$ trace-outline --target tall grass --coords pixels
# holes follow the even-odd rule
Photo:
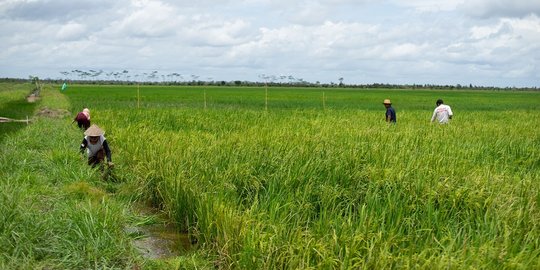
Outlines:
[[[132,109],[134,92],[127,88],[102,90],[81,87],[80,92],[68,94],[75,107],[85,104],[93,109],[93,120],[105,128],[113,148],[118,170],[129,176],[125,181],[131,182],[139,199],[149,201],[168,212],[185,231],[189,231],[199,242],[201,248],[211,252],[215,265],[224,268],[258,269],[273,268],[515,268],[528,269],[540,267],[540,212],[538,208],[540,201],[540,134],[533,128],[539,124],[538,112],[533,109],[539,93],[404,91],[325,91],[327,109],[323,110],[318,90],[269,90],[269,111],[264,111],[264,90],[240,89],[206,91],[213,98],[206,111],[196,98],[203,90],[195,88],[146,88],[142,110]],[[454,108],[455,116],[451,125],[429,124],[434,100],[441,97]],[[386,96],[393,99],[398,115],[398,124],[389,126],[384,122],[384,109],[380,103]]]
[[[25,98],[34,89],[32,84],[22,84],[0,83],[0,117],[5,117],[13,119],[24,120],[28,117],[32,116],[36,104],[27,102]],[[0,123],[0,142],[9,134],[13,133],[25,127],[25,124],[14,122]]]
[[[54,117],[36,116],[32,124],[23,127],[6,135],[0,145],[0,269],[119,269],[130,268],[139,262],[132,249],[128,238],[122,230],[127,222],[124,206],[116,201],[111,199],[100,177],[83,162],[78,152],[78,145],[82,137],[81,131],[69,124],[72,120],[60,113]],[[35,105],[37,112],[46,107],[50,110],[63,111],[69,103],[64,97],[48,86],[40,92],[45,98]],[[19,102],[20,94],[12,102]]]

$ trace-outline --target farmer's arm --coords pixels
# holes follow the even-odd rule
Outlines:
[[[452,119],[453,113],[450,107],[448,107],[449,119]]]
[[[112,162],[111,156],[111,152],[107,142],[107,140],[106,140],[104,141],[103,142],[103,147],[105,151],[105,152],[108,162]]]
[[[87,140],[84,138],[83,139],[83,140],[80,146],[80,152],[83,153],[86,148],[88,144]]]
[[[437,110],[435,109],[432,116],[431,121],[432,122],[434,122],[435,119],[437,114]]]

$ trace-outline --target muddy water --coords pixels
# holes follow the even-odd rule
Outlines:
[[[151,259],[156,259],[169,258],[181,255],[192,249],[188,234],[178,233],[175,227],[171,225],[156,224],[139,227],[138,230],[140,236],[133,243],[135,247],[139,250],[143,257]]]
[[[126,232],[127,232],[134,237],[133,244],[143,257],[150,259],[164,259],[183,255],[193,249],[191,242],[187,233],[180,233],[174,225],[163,218],[160,214],[156,215],[157,210],[146,207],[140,207],[137,211],[143,216],[152,216],[158,219],[154,224],[144,225],[126,228]]]

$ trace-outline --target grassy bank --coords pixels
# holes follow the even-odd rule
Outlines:
[[[36,104],[27,102],[26,97],[34,89],[34,85],[26,84],[0,83],[0,117],[22,120],[33,115]],[[12,122],[0,123],[0,143],[9,134],[16,132],[16,131],[26,126],[20,123]]]
[[[122,205],[111,199],[106,187],[97,174],[85,166],[81,156],[77,151],[77,144],[83,134],[68,124],[66,110],[69,104],[67,100],[49,87],[45,87],[42,93],[43,99],[35,105],[35,118],[32,124],[20,128],[15,132],[5,133],[0,158],[0,269],[70,269],[125,268],[135,263],[133,253],[122,229],[125,222]],[[23,104],[24,96],[17,94],[15,99],[7,104]],[[46,108],[49,113],[39,114]]]

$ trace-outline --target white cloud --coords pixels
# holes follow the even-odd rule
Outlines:
[[[0,2],[0,18],[5,17],[15,20],[48,21],[68,21],[81,16],[87,16],[93,14],[98,14],[112,8],[116,5],[121,4],[123,0],[116,1],[100,0],[79,0],[75,1],[69,0],[8,0]]]
[[[412,8],[418,11],[425,12],[451,11],[456,9],[457,7],[465,2],[465,0],[446,0],[442,1],[438,0],[391,0],[398,5]]]
[[[177,16],[174,8],[168,5],[158,1],[138,0],[139,1],[134,1],[132,6],[125,9],[126,14],[118,20],[112,22],[109,30],[116,34],[132,35],[136,37],[145,38],[150,38],[170,35],[175,33],[176,27],[182,19],[182,16]]]
[[[534,10],[535,4],[520,0],[504,14],[500,4],[509,3],[501,0],[489,1],[474,0],[466,3],[461,0],[440,1],[428,0],[355,1],[348,0],[290,1],[281,0],[197,1],[122,0],[118,1],[7,0],[0,3],[0,77],[33,75],[56,77],[59,71],[69,69],[164,70],[225,80],[245,79],[257,80],[259,74],[287,74],[313,81],[329,82],[343,76],[348,83],[451,83],[539,85],[540,18],[535,14],[515,12],[527,8]],[[478,8],[484,13],[473,13]]]
[[[533,14],[540,17],[540,1],[522,0],[470,0],[465,2],[460,8],[462,10],[467,14],[471,16],[484,18],[497,17],[524,17]]]
[[[398,44],[391,46],[387,49],[386,53],[383,54],[382,59],[389,60],[412,60],[417,59],[421,57],[421,53],[425,47],[424,45],[418,45],[410,43],[406,43],[402,44]]]
[[[78,23],[71,22],[67,24],[62,26],[61,27],[56,34],[57,39],[68,41],[66,40],[76,40],[81,38],[85,36],[86,32],[86,26]]]
[[[214,46],[218,47],[223,46],[229,46],[246,42],[251,35],[249,28],[250,27],[249,23],[242,20],[227,21],[217,20],[209,16],[205,16],[200,18],[196,18],[192,20],[191,27],[183,29],[178,35],[184,35],[184,39],[186,43],[196,46]]]

